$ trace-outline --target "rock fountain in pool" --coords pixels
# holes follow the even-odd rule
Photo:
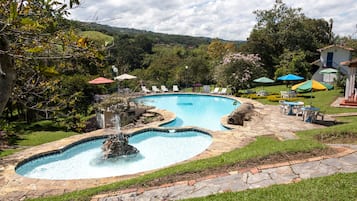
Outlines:
[[[102,146],[103,156],[104,159],[115,158],[115,157],[126,156],[135,155],[140,152],[139,151],[138,149],[133,146],[128,144],[128,137],[123,135],[121,132],[120,127],[120,117],[117,113],[113,119],[113,124],[114,122],[116,133],[112,135],[111,135],[104,141]]]

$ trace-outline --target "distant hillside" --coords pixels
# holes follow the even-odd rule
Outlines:
[[[89,23],[76,21],[72,21],[75,25],[84,31],[98,31],[112,36],[120,34],[123,35],[125,34],[130,35],[144,35],[155,43],[158,44],[178,44],[188,46],[198,46],[202,44],[209,44],[213,38],[203,37],[197,37],[181,35],[177,35],[160,33],[156,33],[154,32],[135,29],[126,28],[112,27],[107,25],[103,25],[94,23]],[[244,43],[244,41],[225,41],[228,42],[233,42],[238,44]],[[221,40],[224,41],[226,40]]]
[[[86,37],[93,41],[95,41],[97,44],[106,46],[112,44],[114,40],[115,39],[111,36],[109,36],[100,32],[96,31],[84,31],[79,34],[83,37]]]

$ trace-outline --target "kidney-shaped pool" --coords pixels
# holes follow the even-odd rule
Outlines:
[[[164,167],[189,159],[199,154],[209,147],[212,141],[211,135],[194,129],[182,130],[177,128],[177,131],[168,129],[152,129],[149,131],[140,131],[132,135],[129,139],[129,144],[135,147],[139,150],[138,154],[126,157],[120,157],[104,160],[101,148],[104,138],[98,139],[88,139],[84,142],[78,142],[51,153],[43,154],[34,156],[18,164],[15,169],[18,174],[32,178],[53,179],[60,180],[94,178],[98,178],[133,174]],[[176,119],[168,124],[163,127],[195,126],[213,130],[226,130],[220,123],[220,118],[234,110],[240,104],[234,100],[229,98],[217,96],[186,94],[173,94],[167,95],[147,96],[136,99],[136,101],[149,105],[155,106],[161,109],[166,109],[176,114]]]
[[[140,151],[138,155],[126,157],[120,157],[113,159],[104,160],[101,148],[104,138],[100,139],[92,140],[75,145],[45,156],[35,156],[30,160],[19,165],[16,169],[17,173],[26,177],[34,178],[51,179],[60,180],[92,178],[98,178],[133,174],[145,171],[164,167],[193,157],[204,151],[211,144],[212,140],[209,134],[194,130],[177,131],[173,130],[162,131],[156,130],[146,131],[134,135],[129,138],[129,143],[135,147]]]

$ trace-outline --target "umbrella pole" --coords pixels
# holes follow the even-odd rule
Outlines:
[[[312,95],[313,87],[313,83],[311,79],[311,85],[310,98],[310,106],[313,107],[312,104]]]

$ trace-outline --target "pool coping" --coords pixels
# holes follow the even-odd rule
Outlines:
[[[52,142],[29,148],[11,155],[2,159],[1,163],[3,166],[0,170],[0,197],[30,198],[62,194],[68,192],[89,188],[129,179],[144,175],[166,167],[129,175],[90,179],[57,180],[39,179],[28,178],[17,174],[14,170],[18,163],[34,155],[48,152],[65,147],[70,144],[87,138],[103,136],[116,131],[113,129],[101,129],[91,132],[77,135]],[[254,141],[257,134],[247,135],[242,126],[239,132],[235,129],[224,131],[213,131],[201,128],[193,127],[180,127],[180,129],[196,129],[203,132],[209,133],[212,137],[212,144],[202,153],[194,157],[184,161],[167,166],[168,167],[184,163],[195,160],[217,156],[225,152],[238,148],[243,147]],[[140,128],[133,128],[122,131],[125,133],[133,133],[144,129],[157,128],[166,121],[171,121],[175,118],[175,114],[166,110],[151,109],[150,112],[155,112],[160,114],[164,117],[164,121],[153,122]],[[237,100],[241,103],[252,102],[258,109],[264,105],[254,100],[224,95],[221,96]],[[216,94],[206,94],[213,96],[220,96]],[[223,123],[224,116],[221,120]]]

